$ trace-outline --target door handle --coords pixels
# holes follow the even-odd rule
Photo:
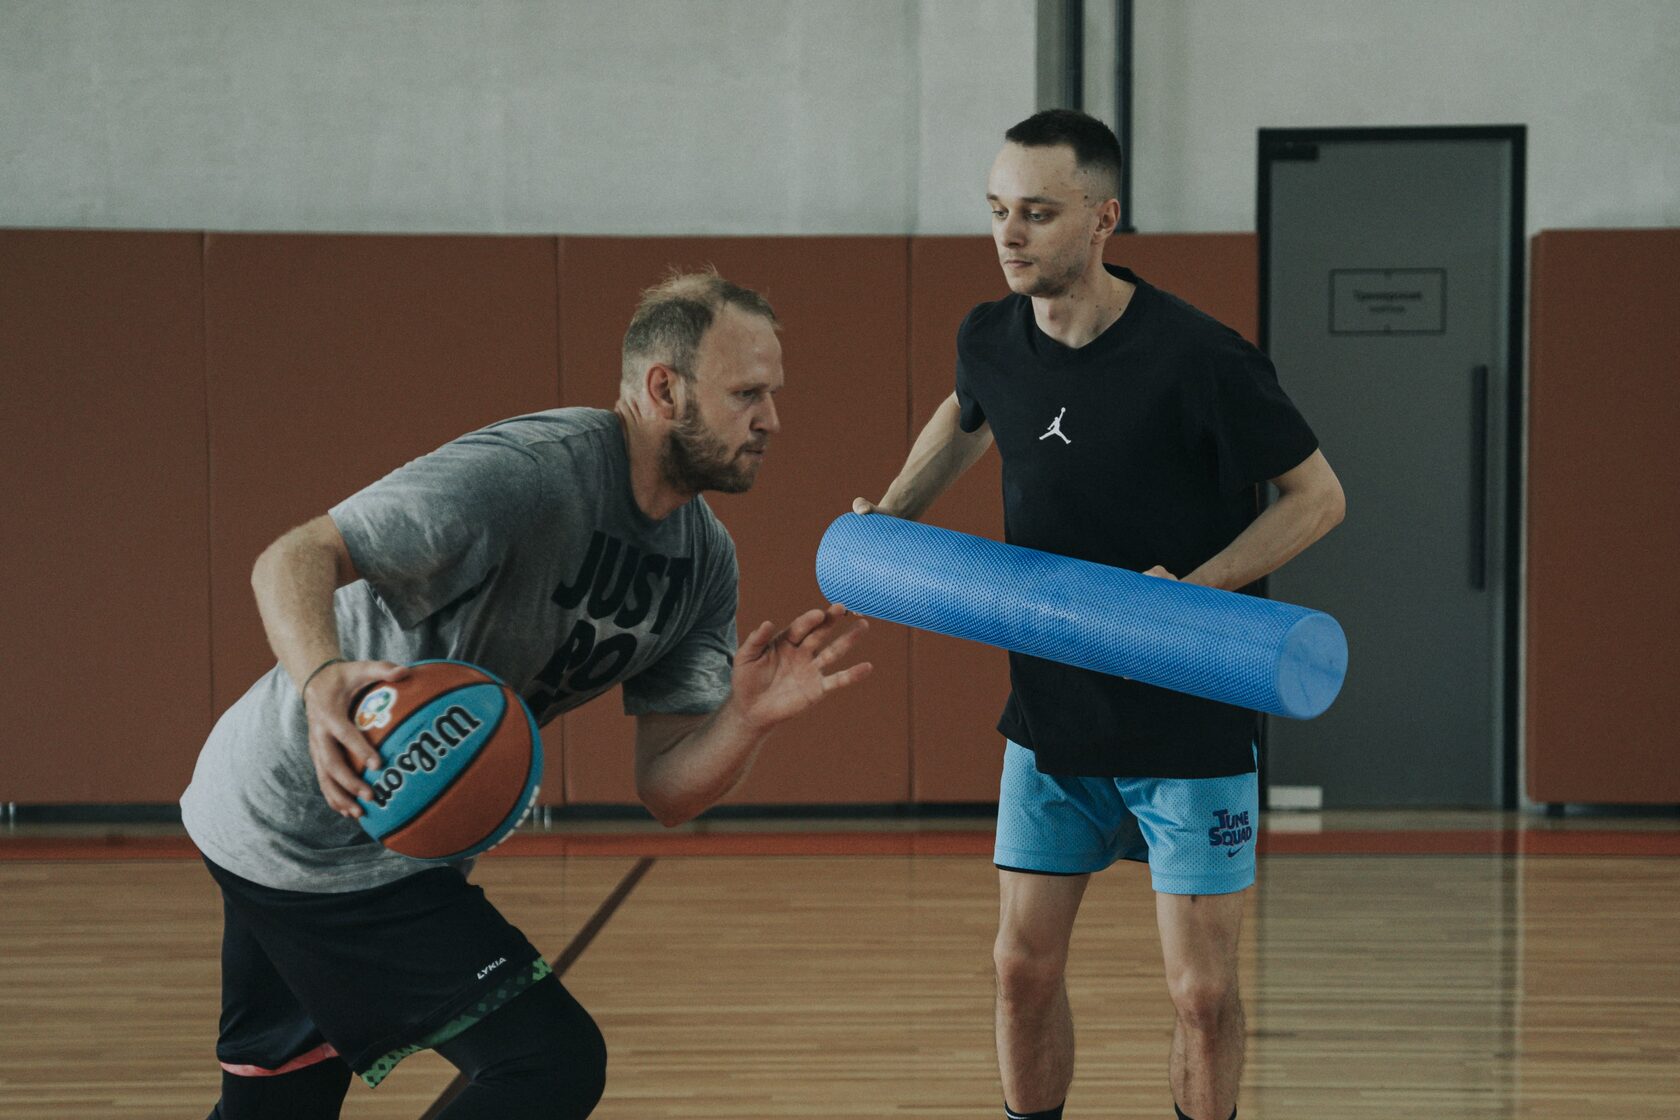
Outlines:
[[[1479,591],[1486,590],[1488,582],[1488,486],[1491,407],[1488,398],[1491,385],[1489,365],[1474,366],[1472,377],[1470,500],[1469,573],[1471,589]]]

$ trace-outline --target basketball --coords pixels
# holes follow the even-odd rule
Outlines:
[[[370,799],[358,799],[364,811],[359,820],[364,830],[389,849],[417,860],[442,861],[466,858],[490,849],[514,830],[534,803],[542,773],[542,754],[536,722],[521,698],[500,680],[479,667],[459,661],[437,660],[413,663],[405,680],[375,684],[359,692],[351,704],[352,718],[368,742],[381,755],[381,763],[364,774],[374,793]]]

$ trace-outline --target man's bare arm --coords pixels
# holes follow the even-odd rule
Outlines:
[[[301,690],[309,674],[324,661],[342,653],[333,608],[333,591],[359,578],[342,536],[329,516],[322,515],[285,533],[266,548],[253,567],[251,582],[270,646],[295,685]]]
[[[971,433],[960,428],[960,406],[954,393],[938,406],[918,437],[902,469],[878,504],[859,497],[852,506],[856,513],[878,512],[913,520],[918,519],[945,490],[983,455],[994,441],[988,424]]]
[[[717,711],[708,715],[644,715],[637,719],[636,778],[638,796],[660,822],[670,827],[691,819],[729,793],[745,778],[769,734],[777,725],[809,709],[830,692],[862,680],[872,671],[867,661],[836,669],[868,626],[838,604],[804,613],[778,634],[767,621],[751,632],[736,653],[730,696]]]
[[[341,533],[329,516],[323,515],[284,534],[263,551],[253,567],[252,586],[271,648],[303,697],[308,720],[310,753],[323,796],[334,810],[353,819],[363,812],[354,799],[371,797],[371,790],[359,772],[379,762],[379,756],[368,744],[349,717],[349,703],[356,692],[372,682],[402,679],[407,668],[385,661],[333,661],[342,656],[333,603],[335,589],[360,579]]]
[[[1345,515],[1345,498],[1341,485],[1321,452],[1316,450],[1306,460],[1272,481],[1279,489],[1279,497],[1229,545],[1182,579],[1187,582],[1229,590],[1242,588],[1281,567],[1340,523]]]

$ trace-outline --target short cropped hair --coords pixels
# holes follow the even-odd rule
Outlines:
[[[1005,140],[1025,147],[1049,147],[1065,145],[1071,148],[1078,168],[1095,176],[1103,199],[1118,197],[1123,163],[1122,151],[1115,134],[1103,121],[1079,111],[1066,109],[1048,109],[1031,116],[1012,127],[1005,134]]]
[[[779,328],[779,321],[769,302],[757,292],[724,279],[712,266],[688,274],[674,269],[664,280],[643,292],[623,340],[620,391],[633,393],[648,362],[664,362],[686,381],[693,382],[696,350],[720,311],[729,306],[760,316]]]

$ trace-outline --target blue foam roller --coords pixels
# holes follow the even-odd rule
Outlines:
[[[1341,688],[1348,658],[1345,634],[1332,616],[1294,605],[1155,577],[882,515],[847,514],[836,519],[824,534],[817,553],[817,580],[825,596],[857,613],[1264,712],[1301,719],[1316,717],[1329,707]]]

